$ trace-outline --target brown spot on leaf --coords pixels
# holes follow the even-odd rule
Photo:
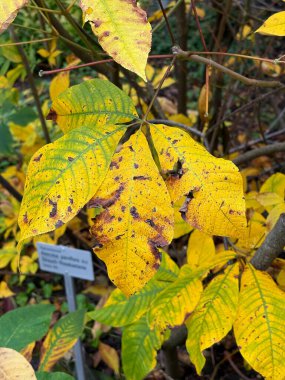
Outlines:
[[[44,154],[41,154],[39,155],[33,159],[33,161],[38,162],[39,162],[41,158],[43,155]]]
[[[139,165],[135,163],[134,166],[135,169],[138,169],[139,167]]]
[[[68,206],[68,207],[67,211],[70,212],[72,212],[72,210],[71,206]]]
[[[68,157],[68,161],[70,161],[70,162],[74,160],[74,158],[72,157]]]
[[[119,198],[125,187],[124,184],[121,184],[119,188],[112,194],[111,195],[108,199],[100,198],[99,197],[91,199],[89,203],[89,208],[98,207],[102,206],[105,209],[113,205]]]
[[[55,122],[57,120],[57,116],[58,116],[56,112],[56,111],[51,108],[47,116],[46,115],[46,120],[51,120]]]
[[[103,22],[99,19],[96,20],[91,22],[93,23],[95,28],[98,28],[102,23]]]
[[[133,218],[135,219],[139,219],[140,217],[139,212],[138,214],[137,210],[135,206],[132,206],[130,209],[130,213]]]
[[[63,221],[59,220],[58,220],[55,225],[56,229],[57,228],[61,227],[64,223]]]
[[[49,215],[52,218],[56,216],[57,212],[57,202],[54,202],[50,199],[49,198],[49,203],[52,207],[52,209]]]
[[[28,223],[28,219],[27,212],[23,215],[23,221],[24,223]]]
[[[133,180],[149,180],[152,178],[145,176],[135,176],[134,175]]]

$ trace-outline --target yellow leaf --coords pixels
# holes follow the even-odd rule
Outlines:
[[[10,123],[9,124],[9,128],[14,138],[18,140],[24,144],[25,146],[29,147],[29,148],[33,146],[37,138],[37,132],[36,132],[34,124],[30,124],[24,127],[16,124],[12,122]]]
[[[1,347],[0,350],[0,368],[1,380],[17,380],[21,379],[32,380],[36,380],[36,376],[34,371],[32,367],[29,363],[21,354],[14,350],[9,348],[5,348]]]
[[[31,362],[32,358],[33,351],[35,347],[36,343],[35,341],[29,344],[24,348],[20,351],[21,355],[23,355],[26,359],[27,361]]]
[[[209,236],[198,230],[194,230],[191,234],[189,239],[187,251],[187,263],[193,270],[198,268],[207,266],[207,263],[212,261],[215,255],[215,246],[212,237]]]
[[[147,316],[150,327],[153,329],[163,330],[167,328],[181,325],[185,319],[195,308],[198,302],[203,289],[201,281],[198,276],[188,265],[185,265],[181,268],[178,279],[175,281],[164,290],[160,292],[150,305],[149,312]]]
[[[108,169],[113,154],[121,137],[126,130],[126,126],[118,126],[110,125],[99,128],[93,127],[79,127],[73,130],[53,143],[46,145],[37,152],[31,160],[28,169],[24,195],[19,215],[19,224],[21,232],[19,248],[25,239],[54,230],[73,218],[92,197],[101,184]]]
[[[110,279],[128,296],[142,288],[151,278],[159,267],[160,255],[157,247],[167,246],[173,238],[173,226],[174,222],[173,211],[169,194],[166,186],[153,160],[146,140],[141,131],[134,135],[123,145],[121,151],[115,154],[111,163],[109,171],[101,187],[90,202],[91,207],[103,207],[104,211],[95,218],[92,234],[98,242],[98,246],[93,251],[106,263]]]
[[[182,114],[174,114],[176,115],[171,115],[169,116],[169,120],[175,121],[179,123],[185,124],[187,126],[192,126],[197,120],[197,116],[196,118],[194,114],[191,118],[190,118]]]
[[[146,81],[145,70],[148,56],[151,46],[151,27],[147,19],[146,12],[137,5],[135,1],[123,0],[80,0],[80,6],[83,11],[84,22],[90,21],[93,32],[98,37],[98,41],[104,50],[118,63],[127,69],[132,71],[139,75]]]
[[[266,220],[266,225],[268,230],[272,230],[272,229],[276,223],[279,218],[281,214],[285,212],[285,203],[283,202],[274,207],[269,213]]]
[[[266,221],[264,217],[260,213],[256,212],[254,212],[248,223],[247,229],[246,230],[243,236],[236,242],[236,246],[241,249],[244,250],[249,251],[253,249],[258,248],[262,243],[264,241],[267,230],[266,229]]]
[[[242,276],[238,310],[236,320],[234,324],[234,334],[241,353],[247,362],[258,372],[267,379],[276,380],[283,380],[285,371],[285,354],[284,337],[285,323],[284,304],[285,294],[280,290],[271,277],[267,273],[256,270],[249,264],[246,268]]]
[[[68,314],[57,322],[49,332],[44,341],[41,352],[40,360],[39,371],[50,371],[57,361],[68,351],[73,347],[80,335],[82,331],[84,324],[84,318],[85,310],[78,310]]]
[[[19,9],[21,8],[27,4],[28,0],[9,0],[5,1],[1,1],[0,6],[0,33],[1,33],[5,30],[6,30],[10,23],[12,23],[17,15]]]
[[[210,235],[217,235],[238,237],[244,233],[246,224],[245,211],[245,203],[243,195],[243,189],[242,178],[236,166],[231,162],[220,158],[216,158],[209,154],[203,146],[196,142],[184,131],[174,128],[161,125],[151,125],[151,131],[155,147],[158,153],[162,169],[167,176],[168,174],[167,185],[173,201],[192,192],[192,196],[188,199],[182,209],[185,220],[194,227]]]
[[[69,72],[61,72],[53,78],[50,84],[50,88],[49,89],[50,93],[50,97],[53,102],[62,92],[63,92],[68,89],[70,83],[69,76]]]
[[[180,209],[185,202],[186,198],[187,197],[182,197],[177,201],[176,201],[173,207],[174,207],[174,239],[176,239],[188,233],[193,229],[189,224],[184,221],[181,215],[180,210]]]
[[[5,281],[1,281],[0,284],[0,299],[5,298],[11,297],[12,296],[16,294],[10,290],[6,282]]]
[[[101,342],[100,341],[98,349],[102,359],[108,367],[110,367],[118,376],[119,372],[119,358],[118,354],[116,350],[110,346]]]
[[[200,119],[204,122],[206,122],[207,121],[209,116],[208,115],[207,110],[209,107],[209,102],[211,99],[211,93],[209,90],[208,97],[208,104],[207,101],[207,89],[205,84],[201,89],[198,102],[198,108]]]
[[[49,56],[50,52],[48,50],[41,48],[42,49],[38,49],[37,53],[44,58],[47,58]]]
[[[201,352],[219,341],[231,330],[236,314],[238,303],[238,299],[239,289],[238,284],[239,264],[229,266],[224,273],[219,275],[213,279],[204,291],[196,308],[186,323],[188,331],[188,338],[186,344],[187,351],[190,355],[190,360],[195,366],[198,374],[200,375],[206,361]]]
[[[285,11],[283,11],[274,14],[267,19],[260,28],[256,30],[256,32],[267,35],[284,36],[285,36]]]
[[[278,275],[276,280],[280,288],[284,291],[285,291],[285,271],[284,269],[280,271]]]
[[[275,193],[281,197],[283,199],[284,199],[285,191],[285,175],[281,173],[275,173],[267,179],[260,189],[260,193],[267,193],[265,192]]]
[[[5,245],[4,246],[0,251],[0,269],[7,267],[7,266],[17,255],[17,251],[15,246],[13,245],[15,244],[9,244],[9,243]]]
[[[110,82],[105,80],[93,79],[72,87],[65,91],[56,98],[47,117],[48,120],[52,119],[57,122],[61,129],[66,133],[81,125],[87,127],[96,125],[98,128],[107,124],[111,124],[124,123],[132,120],[137,117],[137,113],[131,100],[125,93]]]
[[[271,211],[273,207],[284,203],[284,197],[280,197],[278,194],[274,193],[266,192],[265,192],[258,194],[256,197],[257,201],[264,207],[267,212]]]

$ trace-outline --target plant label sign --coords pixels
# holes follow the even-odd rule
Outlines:
[[[39,258],[40,269],[49,272],[65,275],[67,274],[72,277],[88,280],[94,280],[94,275],[91,252],[67,247],[37,242],[37,247]]]

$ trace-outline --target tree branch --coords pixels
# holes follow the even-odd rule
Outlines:
[[[270,231],[265,240],[258,250],[255,253],[252,259],[251,258],[251,263],[256,269],[261,270],[265,270],[269,268],[274,259],[276,259],[280,254],[282,252],[285,245],[285,213],[280,215],[280,216],[277,222],[271,231]]]
[[[251,160],[264,155],[269,155],[280,152],[284,152],[285,150],[285,142],[281,143],[278,143],[271,145],[255,149],[247,152],[234,159],[233,161],[236,165],[240,165],[246,163]]]

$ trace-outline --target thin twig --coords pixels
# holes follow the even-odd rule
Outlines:
[[[48,37],[50,38],[45,38],[41,39],[31,40],[19,42],[15,42],[9,43],[0,44],[0,47],[20,46],[23,45],[37,43],[39,43],[49,41],[50,41],[56,38],[57,37]]]
[[[173,45],[175,45],[175,39],[173,34],[169,23],[168,18],[165,11],[161,0],[158,0],[158,2],[163,14],[163,16],[165,20],[167,28],[172,44]]]
[[[173,58],[171,62],[161,80],[158,86],[150,103],[147,109],[143,118],[144,121],[148,120],[147,119],[147,117],[153,105],[153,104],[157,97],[159,92],[160,91],[163,84],[165,80],[168,76],[169,75],[172,68],[175,62],[176,58],[177,57],[173,57]]]
[[[37,89],[28,59],[22,46],[18,45],[17,48],[22,59],[22,62],[25,68],[30,86],[34,99],[38,113],[46,143],[50,143],[51,141],[48,130],[45,118],[43,114],[39,97]],[[18,41],[17,37],[12,26],[10,26],[10,31],[12,38],[15,42],[19,42]]]

